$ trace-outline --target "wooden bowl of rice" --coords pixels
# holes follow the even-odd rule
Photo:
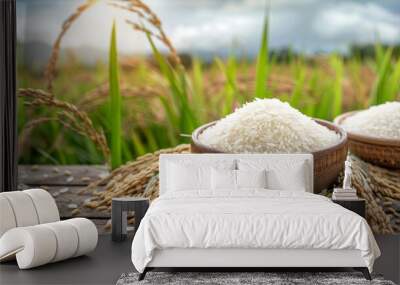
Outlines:
[[[381,138],[370,136],[363,135],[352,132],[347,131],[347,133],[349,144],[349,148],[351,152],[365,161],[369,162],[375,165],[390,168],[400,169],[400,140],[394,139],[389,139]],[[359,112],[357,111],[345,113],[335,118],[335,123],[339,125],[343,124],[344,121]]]
[[[314,192],[319,193],[324,189],[326,189],[333,185],[337,180],[339,175],[344,167],[344,161],[346,160],[348,148],[347,143],[347,134],[342,128],[328,121],[318,119],[314,119],[315,122],[339,134],[339,139],[336,144],[329,147],[312,152],[314,159]],[[200,134],[208,128],[216,124],[217,120],[199,127],[192,133],[191,150],[192,153],[224,153],[224,152],[206,145],[199,140]]]

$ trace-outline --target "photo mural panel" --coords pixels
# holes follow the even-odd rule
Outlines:
[[[142,195],[155,199],[158,195],[158,157],[160,153],[214,152],[243,153],[314,153],[314,188],[316,193],[331,196],[334,188],[342,186],[344,161],[351,162],[351,181],[359,197],[366,200],[367,219],[375,233],[400,233],[400,72],[400,5],[387,0],[368,4],[348,0],[333,4],[325,1],[306,2],[266,1],[163,1],[159,0],[99,1],[36,1],[18,0],[17,5],[17,57],[19,164],[29,165],[22,169],[20,183],[28,185],[54,185],[54,181],[65,183],[64,190],[50,190],[60,197],[71,194],[78,187],[85,190],[86,199],[65,206],[65,210],[81,216],[88,209],[106,216],[110,213],[111,197],[123,195]],[[70,165],[90,165],[79,170]],[[357,21],[341,21],[354,15]],[[44,170],[37,164],[52,165]]]

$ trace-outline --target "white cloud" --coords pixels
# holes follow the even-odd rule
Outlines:
[[[400,39],[400,20],[398,16],[390,11],[373,3],[361,4],[363,3],[342,3],[342,4],[331,6],[321,12],[315,19],[313,26],[314,30],[324,39],[331,40],[365,43],[377,40],[390,43],[398,42]]]
[[[177,25],[171,32],[171,39],[178,49],[184,50],[197,49],[197,50],[210,51],[220,48],[225,48],[231,45],[233,40],[239,40],[242,45],[251,37],[256,36],[251,31],[259,30],[256,28],[260,23],[254,17],[240,16],[239,15],[233,16],[228,16],[226,15],[217,17],[210,21],[203,22],[196,25]]]
[[[352,43],[373,43],[378,37],[381,41],[389,43],[400,43],[400,3],[393,0],[376,1],[372,3],[352,0],[336,1],[310,0],[270,0],[270,44],[272,48],[291,46],[295,50],[310,52],[320,51],[345,50]],[[258,51],[265,8],[268,0],[169,0],[149,0],[148,3],[161,19],[167,34],[180,52],[208,52],[214,54],[227,54],[234,43],[235,51],[244,52],[251,55]],[[110,31],[113,18],[117,18],[118,30],[118,46],[120,51],[126,53],[149,53],[150,49],[146,39],[142,34],[135,32],[123,22],[127,14],[112,8],[103,1],[82,15],[71,28],[63,40],[62,47],[86,47],[107,52],[109,45]],[[62,23],[81,1],[49,0],[18,0],[18,40],[37,41],[52,44],[60,30]]]

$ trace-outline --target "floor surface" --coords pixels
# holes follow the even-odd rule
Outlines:
[[[98,245],[95,251],[87,256],[83,256],[68,260],[59,262],[28,270],[19,270],[17,266],[16,262],[11,262],[0,264],[0,285],[11,285],[30,284],[34,285],[55,284],[77,284],[81,285],[88,284],[108,285],[115,284],[122,273],[133,272],[134,268],[131,262],[130,257],[131,238],[123,242],[118,243],[112,242],[110,235],[100,235]],[[378,235],[376,238],[383,255],[376,262],[374,272],[384,275],[385,279],[391,280],[400,285],[400,236],[386,235]]]

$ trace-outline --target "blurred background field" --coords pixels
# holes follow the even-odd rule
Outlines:
[[[256,39],[249,44],[246,33],[242,42],[238,37],[243,34],[233,34],[216,24],[215,31],[229,36],[223,44],[217,42],[208,49],[191,49],[198,41],[214,41],[215,37],[183,37],[178,24],[168,18],[158,1],[148,1],[161,11],[160,16],[173,45],[175,39],[182,66],[168,58],[168,51],[155,39],[155,46],[151,50],[151,38],[134,38],[139,46],[146,46],[142,51],[129,54],[129,45],[120,36],[139,34],[131,28],[126,35],[124,23],[118,20],[116,26],[118,53],[119,84],[121,105],[121,164],[144,154],[190,141],[189,135],[196,127],[229,114],[238,106],[257,97],[278,97],[309,116],[329,120],[344,112],[365,108],[371,105],[400,99],[400,6],[391,1],[361,3],[349,1],[339,1],[338,7],[351,7],[347,14],[338,14],[342,10],[336,11],[335,17],[327,18],[326,29],[331,30],[336,24],[327,20],[337,20],[336,27],[348,23],[328,40],[315,37],[315,42],[309,45],[299,44],[295,40],[304,33],[304,41],[313,41],[306,25],[297,27],[294,34],[280,35],[289,39],[280,43],[278,32],[282,25],[279,16],[282,11],[307,11],[308,2],[301,6],[284,1],[272,1],[267,24],[263,22],[266,2],[259,0],[256,8],[247,6],[246,1],[220,1],[206,1],[202,4],[191,4],[199,8],[194,17],[217,5],[230,11],[228,6],[248,7],[243,14],[256,19],[257,29],[249,37]],[[106,38],[97,39],[106,45],[106,52],[89,52],[73,45],[68,46],[68,39],[83,36],[76,29],[81,25],[89,25],[84,17],[96,17],[93,11],[82,14],[65,39],[67,46],[61,49],[61,58],[57,64],[52,93],[58,99],[75,105],[78,109],[88,114],[95,128],[103,130],[109,143],[118,123],[110,110],[111,98],[109,90],[110,77],[108,47],[112,43],[110,22],[98,30],[95,22],[90,29]],[[18,115],[20,164],[103,164],[108,160],[92,140],[67,128],[56,119],[58,111],[47,106],[30,107],[23,96],[20,100]],[[19,37],[18,64],[18,88],[45,89],[47,82],[43,74],[45,63],[50,55],[51,47],[43,41],[39,44],[28,37]],[[201,26],[195,32],[200,35],[211,32]],[[183,1],[172,1],[171,7],[183,6]],[[104,11],[119,9],[102,3]],[[72,1],[71,12],[83,1]],[[359,30],[370,35],[365,39],[359,38]],[[64,13],[56,30],[58,34],[62,21],[69,15]],[[315,1],[314,7],[325,7],[322,1]],[[32,56],[33,47],[40,51],[37,57]],[[225,19],[232,29],[241,28],[232,23]],[[27,5],[24,1],[20,1],[20,11]],[[49,35],[48,42],[53,43],[56,37]],[[187,16],[182,17],[183,25],[187,24]],[[309,12],[304,12],[303,18],[310,17]],[[112,21],[115,15],[108,16],[107,21]],[[182,42],[191,41],[186,48]],[[392,30],[390,35],[381,31]],[[336,15],[349,15],[344,19]],[[39,60],[42,53],[45,60]],[[223,19],[225,15],[215,15]],[[198,42],[201,48],[205,43]],[[321,14],[315,13],[316,19]],[[20,13],[20,17],[28,17]],[[233,14],[241,12],[234,10]]]

